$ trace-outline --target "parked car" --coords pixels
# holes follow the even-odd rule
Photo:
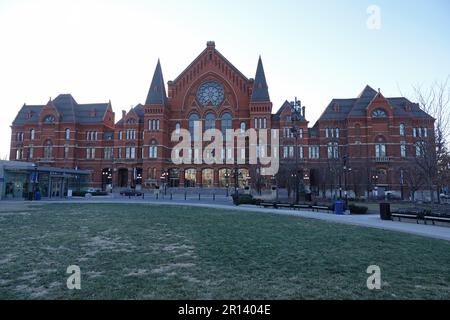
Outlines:
[[[86,191],[86,193],[94,193],[101,192],[101,191],[100,189],[92,188],[88,188]]]
[[[125,189],[120,192],[120,195],[125,196],[141,196],[144,194],[140,191],[137,191],[133,189]]]

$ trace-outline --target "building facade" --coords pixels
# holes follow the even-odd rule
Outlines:
[[[317,122],[311,128],[306,118],[306,109],[296,103],[301,118],[294,122],[292,118],[293,103],[287,101],[274,113],[261,57],[258,62],[255,78],[248,78],[227,60],[215,47],[212,40],[196,59],[174,80],[165,83],[160,62],[158,61],[145,102],[121,114],[117,122],[110,103],[78,104],[70,94],[61,95],[44,105],[36,106],[23,105],[11,127],[12,128],[10,160],[36,162],[40,165],[91,170],[93,186],[105,188],[109,185],[120,187],[143,185],[150,187],[164,184],[170,187],[219,187],[251,185],[258,188],[269,187],[274,184],[286,187],[293,176],[299,175],[302,185],[307,189],[319,194],[331,190],[352,190],[356,194],[378,190],[398,190],[403,188],[402,168],[415,156],[417,139],[433,134],[434,119],[421,110],[418,105],[404,98],[385,98],[381,93],[367,86],[358,97],[350,99],[333,99]],[[191,132],[200,122],[204,131],[215,127],[225,133],[228,128],[238,131],[269,129],[269,135],[279,134],[279,146],[268,146],[266,152],[280,160],[280,173],[271,177],[260,177],[258,167],[250,164],[173,164],[172,154],[178,142],[171,142],[172,133],[185,129]],[[221,151],[223,159],[249,155],[251,146],[248,141],[244,150],[236,148],[228,150],[226,144]],[[193,142],[188,154],[191,159],[201,157],[202,148]]]

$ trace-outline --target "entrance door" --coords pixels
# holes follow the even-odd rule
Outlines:
[[[119,169],[118,174],[118,182],[120,187],[127,187],[128,185],[128,169]]]
[[[63,179],[59,178],[53,178],[51,181],[51,192],[50,196],[51,198],[58,197],[63,197],[63,193],[62,189],[63,185]]]

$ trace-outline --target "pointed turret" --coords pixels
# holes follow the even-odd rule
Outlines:
[[[260,55],[259,59],[255,78],[251,100],[253,102],[266,102],[270,101],[269,93],[264,70],[262,60]]]
[[[165,87],[161,66],[159,58],[154,74],[148,94],[146,101],[146,105],[154,104],[166,106],[167,98]]]

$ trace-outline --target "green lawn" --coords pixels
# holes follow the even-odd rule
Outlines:
[[[0,299],[245,299],[388,299],[413,298],[450,299],[450,243],[386,231],[336,224],[287,216],[182,207],[138,205],[60,204],[28,206],[10,208],[3,206],[0,210]],[[367,267],[374,264],[380,266],[382,271],[382,290],[372,292],[366,288]],[[78,265],[81,269],[81,291],[71,291],[66,288],[66,270],[69,265]]]

